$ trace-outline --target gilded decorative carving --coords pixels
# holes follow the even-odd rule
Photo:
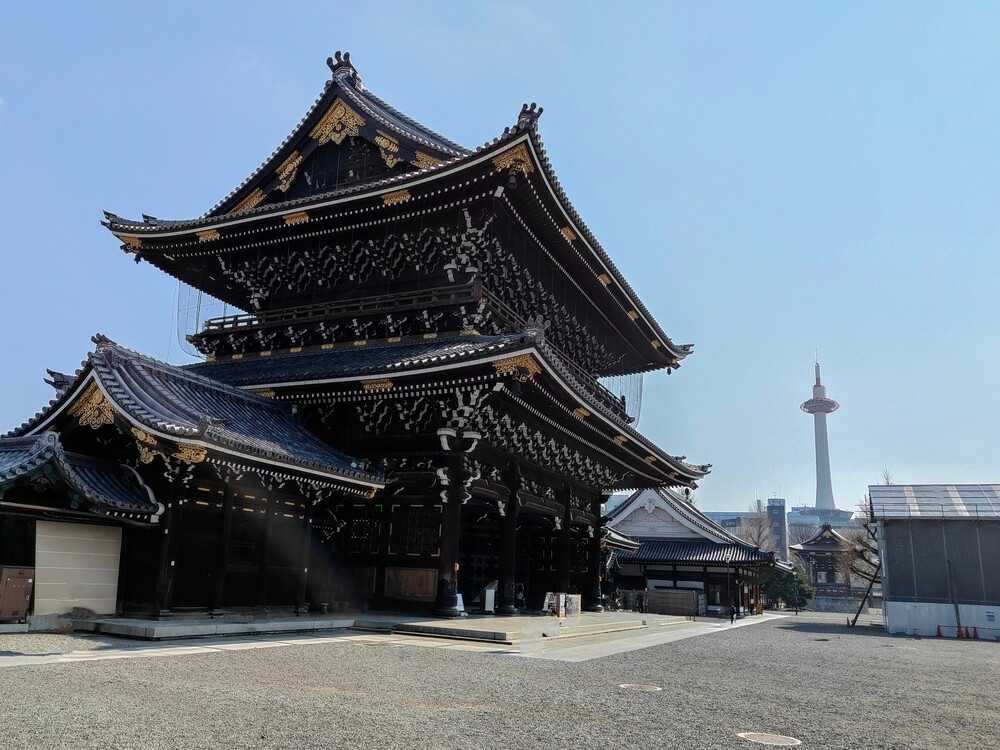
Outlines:
[[[303,156],[296,150],[280,165],[276,171],[276,175],[279,181],[276,188],[282,192],[286,192],[291,186],[295,179],[298,168],[303,160]]]
[[[379,148],[382,157],[385,162],[387,167],[392,168],[399,162],[398,154],[399,148],[398,143],[395,139],[378,130],[374,139],[375,143]]]
[[[620,446],[625,444],[629,439],[624,435],[619,434],[619,435],[614,436],[613,441]]]
[[[574,241],[576,238],[576,234],[570,226],[565,226],[560,229],[560,232],[565,239],[570,242]]]
[[[319,122],[310,133],[311,137],[321,145],[331,141],[339,145],[349,136],[355,137],[360,135],[360,128],[365,125],[365,121],[354,111],[338,98]]]
[[[178,444],[177,449],[173,455],[179,460],[185,463],[194,464],[205,462],[207,455],[207,450],[202,447],[182,444]]]
[[[577,418],[584,419],[591,415],[590,411],[583,407],[578,407],[574,410],[574,414]]]
[[[77,418],[81,426],[88,426],[94,429],[113,424],[114,420],[114,410],[111,404],[97,385],[93,382],[83,395],[69,410],[69,414]]]
[[[627,313],[628,318],[633,321],[635,321],[639,316],[636,310],[629,310]]]
[[[308,212],[303,211],[283,215],[283,220],[286,225],[293,225],[306,222],[310,219]]]
[[[116,234],[115,236],[127,246],[133,249],[138,249],[142,247],[142,239],[138,237]]]
[[[157,445],[157,439],[153,436],[141,429],[133,426],[130,430],[138,442],[148,445],[153,446]]]
[[[206,230],[197,232],[196,233],[199,242],[205,242],[219,239],[220,235],[219,231],[215,229]]]
[[[653,348],[659,350],[662,346],[662,344],[659,340],[655,339],[650,341]]]
[[[528,150],[523,142],[515,147],[507,150],[493,158],[493,164],[499,170],[504,171],[506,170],[519,171],[525,176],[534,171],[534,166],[532,162]]]
[[[153,436],[141,429],[136,427],[132,427],[131,431],[137,442],[138,455],[140,463],[145,464],[151,463],[160,452],[154,448],[157,446],[157,439]]]
[[[259,396],[272,399],[275,397],[275,391],[272,389],[265,389],[254,392]]]
[[[501,375],[519,375],[525,371],[528,378],[532,378],[541,372],[541,368],[533,356],[529,354],[526,354],[494,361],[495,371]]]
[[[363,390],[366,392],[386,392],[391,390],[394,386],[392,379],[380,379],[378,380],[368,381],[363,384]]]
[[[262,202],[265,197],[264,192],[258,188],[248,195],[235,206],[231,212],[233,214],[238,214],[243,213],[252,209]]]
[[[600,273],[597,277],[602,285],[607,286],[611,284],[611,279],[609,275],[605,273]]]
[[[643,460],[650,464],[654,464],[657,460],[655,456],[651,455],[647,455]]]
[[[411,193],[407,190],[401,190],[389,193],[383,195],[383,204],[386,206],[391,206],[407,202],[412,199]]]
[[[417,151],[413,162],[415,166],[421,169],[430,169],[442,163],[441,160],[419,151]]]

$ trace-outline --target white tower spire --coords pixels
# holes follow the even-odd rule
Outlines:
[[[801,410],[814,416],[816,470],[816,502],[815,507],[819,510],[836,510],[832,486],[826,416],[839,408],[839,404],[826,396],[826,390],[821,381],[820,366],[817,360],[815,364],[815,380],[812,397],[801,405]]]

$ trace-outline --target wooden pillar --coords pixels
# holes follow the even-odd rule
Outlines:
[[[586,610],[593,612],[603,611],[602,596],[603,555],[602,544],[603,521],[601,513],[601,505],[607,501],[610,496],[600,496],[591,503],[591,512],[596,518],[595,524],[593,528],[593,535],[589,541],[589,557],[587,599]]]
[[[171,498],[163,518],[163,524],[154,608],[158,617],[167,617],[171,614],[169,610],[172,601],[173,587],[176,570],[176,555],[181,527],[180,518],[183,489],[180,479],[176,476],[171,487]]]
[[[569,487],[565,485],[560,494],[560,500],[563,506],[562,513],[561,527],[558,538],[557,587],[557,592],[568,593],[570,585],[571,537],[570,509],[571,505],[571,493]]]
[[[313,505],[307,501],[299,559],[298,580],[298,587],[296,599],[296,615],[302,615],[308,613],[307,603],[306,605],[311,541]]]
[[[233,516],[233,493],[230,483],[226,482],[224,489],[222,508],[222,520],[220,536],[218,543],[212,604],[211,608],[213,613],[218,613],[223,609],[225,597],[225,586],[228,569],[230,554],[231,533]]]
[[[508,488],[504,515],[500,523],[501,547],[500,572],[498,590],[500,601],[496,609],[497,615],[516,615],[519,611],[516,604],[517,527],[520,503],[519,494],[521,483],[520,471],[516,464],[511,464],[505,475],[505,482]]]
[[[387,497],[383,497],[377,515],[377,523],[373,525],[373,533],[379,534],[376,543],[375,578],[375,588],[374,597],[379,606],[385,606],[385,585],[386,563],[389,552],[390,542],[389,533],[391,525],[391,506]]]
[[[445,460],[447,483],[442,492],[442,518],[439,561],[439,572],[438,587],[434,611],[436,615],[448,617],[462,617],[467,615],[459,588],[460,546],[463,502],[467,499],[464,485],[465,475],[464,455],[460,453],[448,453]]]
[[[265,513],[260,534],[260,548],[258,552],[258,582],[256,604],[257,608],[267,608],[268,584],[271,540],[270,541],[273,513],[273,501],[269,498],[262,498],[264,502]]]

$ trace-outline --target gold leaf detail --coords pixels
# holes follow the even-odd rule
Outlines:
[[[532,378],[541,372],[541,368],[532,355],[528,354],[524,354],[495,361],[494,366],[497,373],[501,375],[511,375],[522,376],[526,375],[525,379]]]
[[[590,411],[583,407],[577,407],[574,411],[575,416],[581,419],[585,419],[591,415]]]
[[[219,239],[220,235],[219,231],[215,229],[206,230],[197,232],[196,233],[199,242],[205,242]]]
[[[525,175],[527,175],[534,171],[534,166],[532,162],[528,150],[523,142],[493,158],[493,164],[497,169],[502,171],[507,170],[518,171]]]
[[[647,455],[643,460],[648,463],[651,464],[655,463],[657,460],[656,456],[651,455]]]
[[[278,168],[275,173],[279,181],[276,188],[282,192],[286,192],[291,186],[295,179],[298,168],[303,161],[303,157],[297,150],[292,152],[289,156]]]
[[[625,435],[620,434],[613,437],[613,441],[620,446],[624,445],[628,439]]]
[[[611,284],[611,279],[609,275],[605,273],[603,273],[596,276],[602,285],[607,286]]]
[[[639,316],[636,310],[629,310],[627,313],[628,318],[633,321],[635,321]]]
[[[379,148],[382,157],[388,167],[392,169],[399,161],[398,154],[399,146],[396,140],[381,131],[377,131],[374,141]]]
[[[390,206],[407,202],[412,199],[411,193],[407,190],[400,190],[382,195],[384,206]]]
[[[144,445],[140,444],[137,445],[139,462],[143,464],[151,464],[159,454],[159,452],[151,449]]]
[[[138,442],[148,445],[153,446],[157,445],[157,440],[155,437],[141,429],[133,426],[130,430]]]
[[[653,348],[658,350],[662,347],[662,343],[658,340],[651,340],[651,344]]]
[[[142,239],[138,237],[116,234],[115,236],[127,246],[133,249],[137,249],[142,247]]]
[[[339,145],[349,136],[356,137],[360,135],[360,128],[365,125],[365,121],[339,98],[334,101],[328,111],[310,133],[310,137],[317,141],[321,145],[331,141]]]
[[[265,197],[264,192],[259,188],[248,195],[233,208],[231,214],[240,214],[248,211],[252,209],[262,202]]]
[[[382,379],[378,380],[368,381],[363,384],[363,390],[366,392],[386,392],[390,390],[394,387],[393,381],[390,379]]]
[[[303,211],[283,215],[283,220],[286,225],[293,225],[306,222],[310,219],[308,212]]]
[[[81,426],[88,426],[96,430],[104,425],[111,425],[114,421],[114,409],[95,382],[91,384],[83,395],[73,406],[69,411],[70,415],[77,418]]]
[[[207,456],[207,450],[202,447],[182,444],[178,444],[177,449],[173,455],[182,462],[193,464],[201,463],[205,461]]]
[[[576,234],[570,226],[565,226],[560,229],[560,232],[565,239],[570,242],[574,241],[576,238]]]
[[[430,169],[442,163],[441,160],[419,151],[417,151],[413,161],[414,165],[421,169]]]
[[[273,399],[275,396],[275,391],[272,389],[265,389],[257,391],[256,392],[257,395],[265,398]]]

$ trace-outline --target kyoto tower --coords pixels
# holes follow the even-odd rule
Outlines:
[[[816,361],[815,368],[815,383],[813,387],[812,398],[801,404],[801,410],[814,416],[816,470],[816,501],[815,506],[817,510],[836,510],[833,494],[830,465],[826,415],[840,408],[838,402],[827,397],[825,387],[821,384],[820,365]]]

